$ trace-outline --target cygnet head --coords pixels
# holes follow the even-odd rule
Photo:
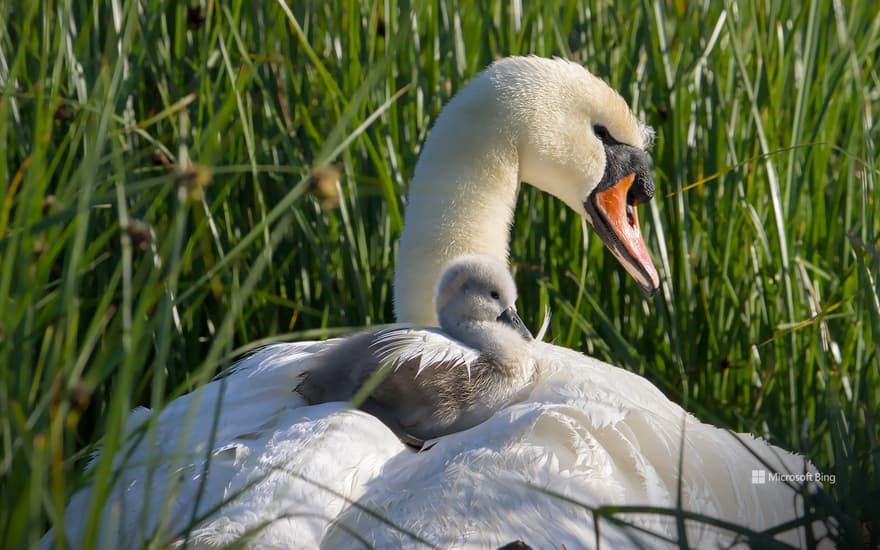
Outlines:
[[[531,340],[533,337],[517,314],[515,305],[517,293],[514,281],[503,262],[494,257],[483,255],[465,255],[457,258],[448,264],[442,273],[437,289],[435,302],[438,321],[445,332],[455,337],[466,339],[475,329],[491,327],[496,323],[501,323],[516,331],[524,338]]]

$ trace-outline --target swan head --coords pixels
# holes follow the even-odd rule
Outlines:
[[[487,70],[487,76],[495,89],[497,100],[506,104],[510,110],[508,117],[515,137],[520,169],[520,179],[559,198],[588,222],[611,252],[638,283],[646,295],[653,295],[659,288],[659,278],[642,237],[636,206],[652,199],[656,190],[650,174],[651,163],[646,150],[653,140],[653,131],[638,121],[622,97],[603,81],[579,65],[565,60],[530,57],[515,57],[498,61]]]
[[[494,257],[483,255],[464,255],[450,262],[442,272],[435,295],[436,312],[441,328],[452,336],[467,339],[474,327],[491,326],[498,323],[516,331],[519,335],[528,340],[533,340],[532,336],[517,313],[515,305],[517,294],[515,284],[504,262]]]

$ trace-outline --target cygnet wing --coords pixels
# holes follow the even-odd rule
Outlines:
[[[435,328],[398,328],[380,331],[371,346],[381,364],[392,364],[395,370],[410,362],[418,361],[417,377],[426,367],[443,364],[453,368],[458,367],[465,368],[470,378],[472,365],[480,355],[479,351],[448,336],[442,330]]]

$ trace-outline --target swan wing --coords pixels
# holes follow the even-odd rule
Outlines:
[[[640,376],[557,346],[539,344],[536,352],[542,377],[528,400],[499,410],[483,424],[435,440],[429,451],[395,455],[372,481],[358,502],[336,518],[336,522],[321,543],[324,548],[351,547],[360,539],[377,548],[414,546],[414,533],[440,548],[494,548],[519,538],[536,548],[675,548],[680,533],[672,515],[600,511],[603,507],[637,505],[675,510],[680,497],[682,509],[749,527],[759,531],[783,524],[804,513],[804,502],[797,485],[780,482],[753,484],[753,471],[817,473],[807,460],[747,434],[738,434],[701,422],[665,397],[654,385]],[[688,522],[685,527],[691,547],[727,547],[735,545],[736,533],[706,523]],[[799,547],[807,543],[802,528],[778,534],[780,540]]]
[[[479,356],[479,351],[447,336],[442,330],[434,328],[395,328],[380,331],[371,346],[380,362],[391,364],[396,370],[406,364],[413,363],[418,365],[416,377],[429,367],[442,364],[454,368],[465,368],[470,379],[472,366]]]

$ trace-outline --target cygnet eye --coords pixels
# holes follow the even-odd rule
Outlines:
[[[494,291],[491,291],[490,295],[492,298],[497,300],[500,299],[500,296],[498,292],[493,290]]]

